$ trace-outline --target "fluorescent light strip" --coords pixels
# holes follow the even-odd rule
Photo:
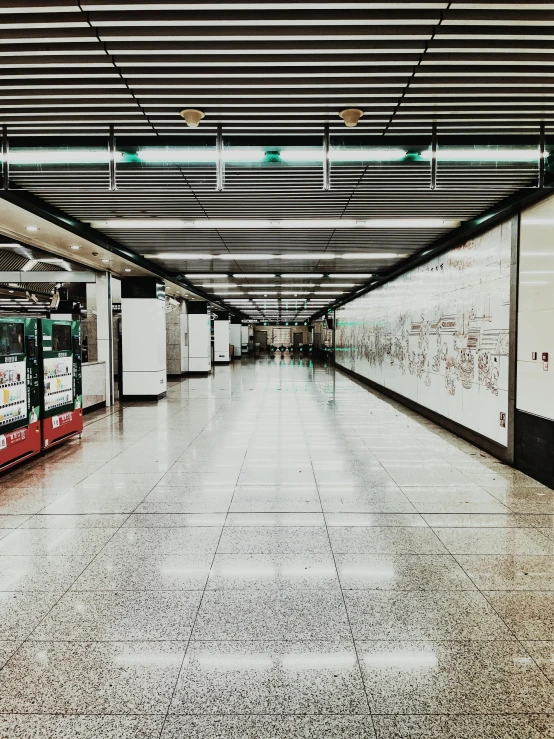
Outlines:
[[[262,219],[196,219],[192,220],[176,219],[124,219],[95,220],[87,222],[93,227],[100,229],[253,229],[358,229],[365,228],[376,229],[399,228],[455,228],[461,225],[461,220],[432,218],[360,219],[285,219],[278,220]]]
[[[519,149],[515,149],[503,148],[499,149],[493,148],[451,148],[447,149],[438,147],[435,157],[437,161],[464,162],[468,161],[477,162],[518,162],[539,161],[541,157],[539,148]],[[421,152],[421,158],[426,161],[433,159],[433,152],[429,150]],[[551,152],[545,152],[543,156],[548,157]]]
[[[357,278],[364,279],[373,277],[373,274],[369,273],[334,273],[332,274],[328,274],[327,277],[334,279]]]
[[[311,279],[309,278],[317,279],[325,277],[323,273],[282,273],[279,277],[287,279],[289,278],[296,279]]]
[[[188,279],[219,279],[223,278],[228,279],[229,275],[225,273],[198,273],[196,274],[187,274],[184,276]]]
[[[272,273],[236,273],[232,276],[236,278],[247,279],[256,279],[261,278],[259,279],[273,278],[277,276],[276,274]]]
[[[400,161],[404,159],[407,154],[406,150],[391,147],[389,148],[337,148],[331,147],[329,151],[329,162],[355,162],[374,161],[378,162],[395,161]],[[307,163],[311,162],[318,163],[323,162],[323,150],[320,148],[312,148],[308,149],[307,148],[282,148],[279,154],[279,159],[284,162]]]

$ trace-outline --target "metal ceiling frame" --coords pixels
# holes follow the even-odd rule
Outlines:
[[[96,230],[60,211],[56,208],[46,203],[38,197],[26,191],[10,189],[9,191],[0,190],[0,198],[10,202],[39,217],[61,228],[94,244],[119,257],[128,261],[162,279],[167,280],[185,289],[208,302],[216,309],[230,311],[235,315],[247,318],[240,310],[230,308],[184,279],[178,279],[158,265],[130,250]]]

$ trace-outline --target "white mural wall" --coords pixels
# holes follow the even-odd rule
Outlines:
[[[335,358],[337,363],[505,446],[507,441],[511,231],[509,222],[404,274],[398,278],[338,309],[336,313]]]

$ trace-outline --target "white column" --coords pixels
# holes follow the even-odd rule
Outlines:
[[[182,375],[189,372],[189,356],[188,315],[186,301],[182,301],[181,306],[181,311],[179,317],[180,345],[180,369]]]
[[[187,306],[188,318],[188,372],[196,372],[209,373],[211,370],[211,320],[206,301],[191,301]]]
[[[162,285],[157,285],[153,278],[135,278],[123,281],[121,302],[122,314],[122,370],[123,396],[144,397],[150,399],[158,399],[166,394],[167,383],[166,330],[165,297]]]
[[[230,328],[229,319],[227,314],[222,314],[218,319],[214,321],[214,363],[229,363],[230,359],[229,353],[230,335]]]
[[[230,323],[230,344],[234,346],[234,357],[240,358],[242,354],[242,327],[240,323]]]
[[[97,335],[97,354],[99,362],[105,362],[106,382],[106,406],[111,406],[114,402],[114,384],[113,351],[112,312],[112,279],[110,273],[97,274],[96,285],[96,301]]]

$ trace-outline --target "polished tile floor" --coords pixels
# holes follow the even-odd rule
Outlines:
[[[83,436],[0,479],[0,737],[55,739],[221,739],[534,739],[554,736],[554,492],[328,367],[283,358],[252,360],[216,370],[211,377],[170,384],[166,399],[157,404],[137,404],[89,416]]]

